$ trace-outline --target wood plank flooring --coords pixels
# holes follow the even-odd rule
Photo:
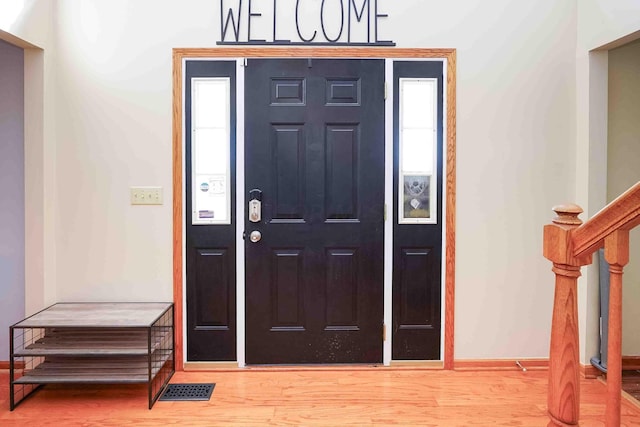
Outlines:
[[[169,425],[192,426],[253,426],[276,425],[333,426],[358,425],[453,426],[547,426],[546,409],[547,371],[511,372],[469,372],[426,370],[399,368],[357,368],[310,370],[262,369],[204,372],[176,372],[171,383],[213,382],[217,384],[209,402],[157,402],[152,410],[147,409],[146,387],[138,385],[92,386],[49,385],[37,391],[10,413],[8,398],[8,373],[0,370],[0,426],[162,426]],[[605,385],[598,380],[581,380],[581,426],[603,426]],[[622,399],[622,426],[640,426],[640,409]]]
[[[624,370],[622,376],[622,389],[628,393],[635,398],[640,405],[640,370]]]

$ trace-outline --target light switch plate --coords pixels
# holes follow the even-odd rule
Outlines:
[[[130,193],[131,205],[163,205],[163,191],[162,187],[150,187],[130,187]]]

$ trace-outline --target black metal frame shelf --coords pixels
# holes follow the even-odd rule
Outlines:
[[[44,384],[127,384],[148,383],[149,410],[160,396],[175,371],[174,310],[172,303],[57,303],[21,321],[10,327],[10,410],[14,409],[20,402]]]

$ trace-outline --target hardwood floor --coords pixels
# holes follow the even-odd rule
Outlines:
[[[0,371],[0,426],[153,426],[176,425],[185,426],[340,425],[503,426],[545,426],[548,421],[546,413],[547,371],[511,372],[471,372],[424,370],[400,368],[361,368],[309,370],[260,369],[208,372],[176,372],[171,383],[213,382],[217,384],[209,402],[157,402],[152,410],[147,410],[146,386],[47,386],[36,392],[13,411],[9,412],[7,371]],[[603,426],[605,385],[596,380],[581,380],[581,426]],[[622,426],[640,426],[640,409],[622,399]]]
[[[635,398],[639,405],[640,403],[640,370],[625,370],[622,374],[622,389],[628,393]]]

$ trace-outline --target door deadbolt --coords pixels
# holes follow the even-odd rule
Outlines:
[[[261,190],[257,189],[252,189],[249,194],[249,221],[254,223],[261,222],[261,204],[262,194]]]

